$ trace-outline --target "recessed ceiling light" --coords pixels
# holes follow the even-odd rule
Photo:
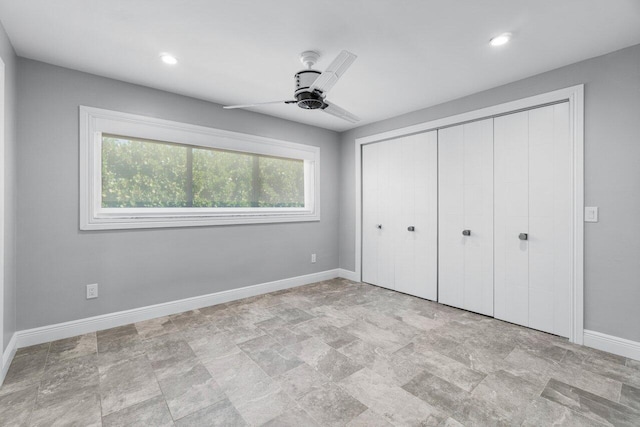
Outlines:
[[[161,60],[166,64],[170,65],[174,65],[178,62],[176,58],[170,54],[164,53],[160,55]]]
[[[495,37],[490,40],[490,44],[493,46],[500,46],[505,44],[508,43],[512,35],[512,34],[507,32],[499,35]]]

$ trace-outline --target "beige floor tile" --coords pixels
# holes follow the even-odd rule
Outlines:
[[[80,398],[86,395],[91,395],[98,392],[99,378],[97,359],[97,355],[88,355],[60,361],[54,364],[48,365],[43,376],[40,386],[38,396],[38,404],[47,406],[66,401],[73,398]]]
[[[321,388],[328,380],[327,378],[311,367],[308,364],[304,363],[282,374],[275,379],[280,383],[281,388],[293,399],[298,400],[308,393]]]
[[[26,425],[34,409],[38,392],[38,385],[33,385],[30,387],[0,396],[0,426],[17,426]]]
[[[640,425],[640,412],[628,406],[607,399],[600,396],[554,379],[551,379],[541,395],[545,399],[563,406],[594,421],[607,425],[614,426],[636,426]]]
[[[308,427],[320,427],[321,425],[316,422],[309,414],[299,407],[290,408],[280,415],[262,425],[262,427],[299,427],[303,426]]]
[[[97,427],[101,426],[101,409],[100,396],[97,392],[78,396],[73,396],[66,400],[47,405],[37,405],[31,417],[29,425],[32,427],[52,427],[57,426],[61,427],[75,425],[89,427]]]
[[[320,388],[305,395],[300,401],[300,405],[316,420],[323,426],[343,426],[365,411],[367,407],[355,398],[333,383],[327,383]]]
[[[212,405],[190,415],[176,421],[175,425],[178,427],[199,427],[203,426],[214,427],[227,427],[231,426],[238,427],[243,427],[247,425],[245,421],[228,399],[224,399]]]
[[[391,425],[384,417],[378,414],[370,409],[368,409],[359,415],[346,424],[346,427],[392,427],[392,423]]]
[[[178,375],[164,378],[158,381],[162,392],[173,418],[178,419],[211,405],[218,401],[226,398],[226,396],[220,387],[210,375],[202,364],[197,364],[186,372],[183,372]]]
[[[47,364],[55,363],[59,361],[93,354],[97,354],[97,340],[95,332],[94,333],[53,341],[50,346],[47,360]]]
[[[48,351],[50,344],[33,346],[17,350],[15,355],[7,373],[0,391],[0,395],[10,393],[40,382],[44,374]]]
[[[156,318],[134,324],[139,336],[143,339],[147,339],[175,332],[178,330],[168,315],[164,317]]]
[[[375,412],[384,417],[392,424],[401,425],[437,425],[447,417],[444,413],[422,400],[387,380],[383,377],[367,368],[365,368],[337,383],[347,392]]]
[[[158,396],[105,416],[102,421],[103,427],[169,427],[174,425],[173,420],[167,406],[165,400],[162,396]]]
[[[100,372],[100,391],[103,416],[131,406],[162,394],[150,363],[145,355],[120,363],[111,365]]]
[[[348,376],[362,368],[362,366],[358,364],[333,348],[316,338],[313,338],[287,347],[287,349],[327,378],[333,381],[337,381]]]

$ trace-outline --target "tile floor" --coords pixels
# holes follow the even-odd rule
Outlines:
[[[21,349],[17,352],[0,392],[0,425],[157,426],[401,426],[546,425],[640,426],[640,362],[571,344],[564,339],[373,286],[337,279],[297,288]]]

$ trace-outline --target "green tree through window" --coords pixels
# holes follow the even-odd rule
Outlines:
[[[102,140],[102,208],[165,208],[188,207],[240,208],[247,207],[269,208],[282,207],[304,207],[304,160],[264,156],[255,154],[215,149],[104,134]]]

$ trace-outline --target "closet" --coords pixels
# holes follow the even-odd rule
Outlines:
[[[366,145],[362,149],[362,281],[428,299],[437,300],[437,132],[433,131]]]
[[[456,125],[415,135],[362,145],[362,280],[366,282],[565,337],[570,337],[572,320],[573,240],[574,155],[570,130],[570,106],[567,101]]]

